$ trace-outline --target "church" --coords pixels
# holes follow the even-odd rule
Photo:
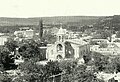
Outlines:
[[[53,60],[64,59],[68,59],[73,58],[71,59],[75,58],[73,59],[79,58],[79,59],[83,58],[83,55],[88,54],[89,54],[90,50],[90,48],[89,43],[86,42],[81,39],[70,39],[66,36],[68,36],[68,31],[65,31],[67,30],[62,28],[62,26],[58,31],[56,35],[57,39],[55,43],[53,44],[48,44],[47,47],[46,54],[46,58],[49,60]]]

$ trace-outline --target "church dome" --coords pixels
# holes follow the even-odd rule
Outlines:
[[[57,33],[57,35],[62,35],[66,34],[66,29],[62,29],[62,26]]]

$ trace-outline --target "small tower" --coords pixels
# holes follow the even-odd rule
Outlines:
[[[66,30],[64,28],[63,30],[61,26],[57,34],[57,41],[63,42],[65,38]]]

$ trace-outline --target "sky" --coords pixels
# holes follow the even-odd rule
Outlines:
[[[46,17],[53,16],[105,16],[120,15],[120,0],[0,0],[0,17],[20,17],[24,18],[25,16],[25,18],[30,17],[44,17],[48,16]]]

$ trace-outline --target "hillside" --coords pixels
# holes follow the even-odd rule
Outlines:
[[[100,20],[97,22],[96,23],[95,27],[99,29],[109,29],[117,31],[120,30],[120,15],[116,15],[112,16],[105,17],[101,20]]]
[[[0,26],[10,26],[19,25],[17,26],[22,25],[38,25],[38,21],[42,18],[44,23],[47,24],[55,24],[62,23],[75,25],[73,24],[77,25],[76,24],[82,25],[87,24],[92,24],[97,20],[102,17],[94,16],[57,16],[55,17],[43,17],[39,18],[41,17],[29,18],[15,18],[1,17],[0,20]]]

